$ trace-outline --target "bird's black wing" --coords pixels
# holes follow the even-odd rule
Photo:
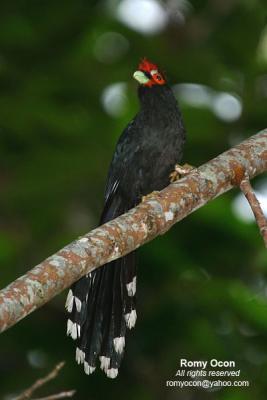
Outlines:
[[[85,372],[89,374],[95,370],[97,359],[100,359],[100,366],[109,377],[113,378],[117,376],[119,366],[123,357],[125,340],[126,328],[130,329],[135,326],[136,318],[135,302],[136,282],[136,269],[135,252],[105,265],[82,278],[71,287],[65,306],[70,313],[67,332],[73,339],[77,340],[76,359],[78,363],[83,363]],[[102,224],[115,218],[125,212],[134,205],[136,200],[127,198],[123,194],[122,185],[125,185],[127,172],[127,164],[131,155],[126,148],[131,126],[130,123],[119,140],[110,167],[105,193],[105,201],[100,223]]]

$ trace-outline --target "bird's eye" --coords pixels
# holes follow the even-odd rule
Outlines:
[[[157,73],[153,75],[152,75],[155,82],[159,84],[160,84],[160,85],[165,83],[163,77],[162,78],[161,74]]]

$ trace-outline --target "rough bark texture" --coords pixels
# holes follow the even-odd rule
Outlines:
[[[0,332],[5,330],[48,301],[83,275],[108,262],[128,253],[170,229],[174,224],[211,200],[232,188],[244,172],[251,178],[267,170],[267,129],[261,132],[196,169],[180,180],[170,185],[152,198],[147,200],[125,214],[93,230],[65,247],[16,280],[0,292]]]

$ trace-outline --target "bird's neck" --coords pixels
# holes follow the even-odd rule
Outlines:
[[[155,85],[151,87],[139,86],[138,91],[139,101],[140,99],[141,110],[144,114],[153,112],[155,114],[159,114],[157,113],[163,114],[161,113],[168,110],[168,109],[172,110],[177,108],[177,103],[173,93],[170,87],[166,85],[158,86]]]

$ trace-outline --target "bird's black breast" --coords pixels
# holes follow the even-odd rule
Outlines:
[[[129,204],[129,208],[133,206],[140,201],[142,196],[147,194],[155,190],[162,190],[169,182],[169,175],[173,169],[175,164],[181,161],[183,148],[185,140],[185,132],[181,115],[172,91],[169,87],[161,86],[153,88],[144,88],[144,92],[139,93],[141,103],[141,107],[140,111],[124,131],[119,140],[116,148],[110,168],[107,189],[111,187],[114,182],[118,181],[118,195]]]

